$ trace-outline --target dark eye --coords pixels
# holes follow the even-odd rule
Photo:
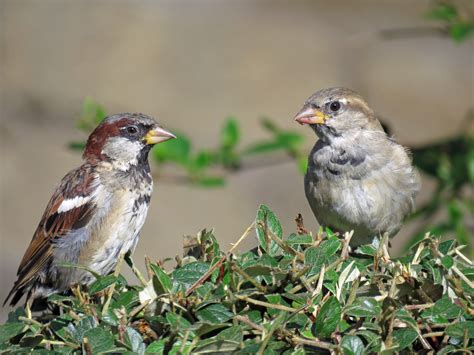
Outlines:
[[[131,126],[127,127],[127,133],[134,135],[135,134],[138,132],[138,128],[134,126]]]
[[[341,107],[341,105],[339,101],[333,101],[332,103],[331,101],[329,108],[330,106],[330,110],[334,112],[338,111]]]

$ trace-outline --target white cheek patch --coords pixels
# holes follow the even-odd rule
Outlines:
[[[78,196],[71,199],[67,199],[62,202],[59,207],[57,211],[57,213],[63,213],[83,205],[90,201],[91,197],[89,196]]]
[[[131,141],[125,138],[121,137],[113,137],[109,138],[102,151],[102,153],[111,158],[118,169],[126,171],[130,165],[135,165],[139,162],[137,159],[143,147],[143,143],[136,141]]]

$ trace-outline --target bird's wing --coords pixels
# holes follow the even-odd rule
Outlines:
[[[23,293],[22,289],[30,285],[35,279],[43,268],[51,259],[53,252],[54,240],[63,237],[67,237],[68,233],[84,226],[88,223],[93,213],[95,206],[93,198],[96,187],[94,171],[92,166],[86,164],[68,173],[62,180],[49,202],[41,220],[34,234],[29,246],[24,255],[17,272],[18,278],[6,301],[15,292],[20,291],[20,298]],[[15,296],[13,303],[17,297]]]

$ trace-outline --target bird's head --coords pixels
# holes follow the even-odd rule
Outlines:
[[[83,156],[85,160],[96,161],[109,161],[117,164],[125,169],[131,165],[136,165],[140,162],[147,159],[148,153],[153,145],[163,142],[176,137],[171,133],[159,126],[157,122],[152,118],[144,114],[138,113],[122,113],[106,117],[90,135],[87,142]]]
[[[351,89],[335,87],[318,91],[306,100],[302,108],[295,117],[296,121],[301,124],[308,124],[316,133],[321,139],[330,139],[333,137],[342,136],[351,131],[364,129],[375,130],[383,130],[373,111],[367,104],[361,96]]]

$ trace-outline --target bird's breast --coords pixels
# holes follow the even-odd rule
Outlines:
[[[101,274],[105,275],[113,270],[119,258],[120,254],[134,250],[138,241],[140,231],[145,221],[151,196],[152,186],[150,183],[145,189],[143,186],[139,189],[134,188],[118,189],[112,192],[104,188],[102,191],[98,191],[96,199],[98,208],[97,218],[91,226],[89,241],[82,251],[79,260],[80,264],[85,265]]]

